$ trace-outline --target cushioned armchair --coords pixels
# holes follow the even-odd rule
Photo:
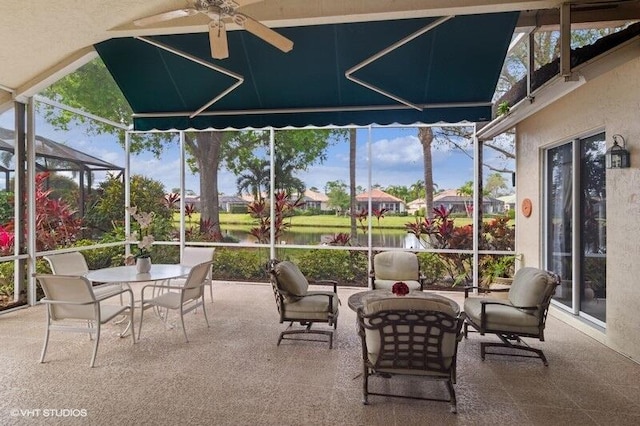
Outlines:
[[[363,379],[363,403],[368,405],[368,395],[375,395],[450,402],[452,412],[456,413],[456,398],[453,384],[456,380],[456,364],[458,343],[461,338],[461,330],[464,319],[448,304],[440,301],[421,298],[413,298],[408,295],[371,300],[357,310],[359,331],[361,339],[364,370]],[[449,399],[433,398],[374,392],[369,391],[369,378],[372,374],[386,378],[396,375],[408,375],[445,382],[449,394]]]
[[[304,340],[319,341],[315,339],[293,338],[287,336],[298,334],[319,334],[328,336],[329,347],[332,348],[333,332],[337,327],[338,309],[339,301],[337,293],[337,282],[329,280],[317,281],[313,284],[325,284],[332,285],[334,291],[308,291],[309,282],[293,262],[272,260],[269,266],[270,278],[281,322],[290,321],[289,327],[281,332],[277,344],[279,345],[283,339],[294,340]],[[328,324],[334,328],[327,330],[311,329],[312,325],[319,322]],[[295,322],[306,328],[300,329],[292,329]]]
[[[370,274],[372,281],[373,289],[390,289],[395,282],[402,281],[406,283],[411,291],[423,289],[424,278],[421,274],[418,259],[416,253],[397,251],[380,252],[374,256],[373,263],[373,269]]]
[[[539,357],[547,367],[548,363],[542,350],[531,347],[523,341],[521,337],[532,337],[544,342],[544,330],[550,301],[555,291],[556,286],[560,284],[560,278],[554,273],[531,267],[525,267],[517,271],[512,284],[509,290],[507,299],[487,297],[469,297],[469,291],[475,287],[466,287],[464,309],[466,316],[463,335],[467,336],[468,326],[472,327],[483,335],[487,333],[496,334],[502,343],[481,342],[481,356],[484,361],[486,354],[507,355],[525,357]],[[500,352],[488,352],[486,348],[503,347],[517,349],[508,353]],[[528,355],[520,352],[533,352],[536,355]]]

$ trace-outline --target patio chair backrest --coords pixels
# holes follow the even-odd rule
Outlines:
[[[559,281],[558,277],[544,270],[532,267],[523,267],[516,272],[508,294],[508,298],[511,304],[518,307],[540,307],[537,311],[531,313],[537,316],[543,313],[550,301],[551,297],[554,293]]]
[[[289,261],[282,261],[275,264],[271,272],[275,284],[281,291],[285,292],[285,298],[293,299],[307,295],[309,283],[307,279],[302,273],[296,264]]]
[[[384,280],[394,280],[398,281],[407,280],[419,280],[420,275],[418,258],[415,253],[398,251],[380,252],[374,256],[374,267],[375,279]]]
[[[364,331],[368,360],[376,370],[404,370],[405,374],[436,375],[446,374],[454,363],[457,350],[457,344],[462,322],[449,304],[430,299],[394,296],[387,298],[370,300],[363,308],[359,322]]]
[[[44,259],[49,263],[52,273],[58,275],[86,275],[89,271],[84,255],[78,251],[56,254],[44,256]]]
[[[187,278],[183,288],[184,290],[184,294],[183,301],[186,301],[196,299],[202,296],[203,290],[203,282],[204,284],[210,271],[213,260],[208,260],[210,261],[200,263],[192,268]]]
[[[215,251],[215,247],[184,247],[182,258],[180,263],[184,265],[191,266],[195,266],[203,262],[206,262],[212,260]]]
[[[75,304],[54,303],[49,305],[52,320],[69,319],[95,320],[99,318],[96,306],[97,306],[96,299],[90,282],[84,277],[80,276],[58,275],[37,275],[36,277],[40,284],[45,294],[46,299],[50,301],[65,302],[71,302]]]
[[[215,248],[211,247],[184,247],[183,254],[180,263],[184,265],[191,266],[195,266],[199,264],[204,262],[211,261],[215,252]],[[211,271],[208,272],[207,279],[210,280],[211,278]]]

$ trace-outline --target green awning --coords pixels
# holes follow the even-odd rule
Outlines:
[[[458,16],[446,21],[379,57],[378,53],[436,22],[438,18],[427,18],[280,28],[276,30],[294,42],[294,50],[283,53],[245,31],[229,31],[228,36],[230,58],[223,60],[211,59],[207,33],[156,36],[144,39],[118,38],[99,43],[95,47],[134,111],[135,130],[148,130],[267,127],[390,124],[403,124],[470,121],[477,122],[491,120],[491,101],[518,16],[515,12],[495,14]],[[235,85],[237,86],[193,118],[188,117]],[[187,58],[197,59],[229,71],[228,75]],[[366,85],[349,80],[344,73],[356,66],[353,77]],[[166,48],[174,49],[182,55],[174,54]],[[380,92],[364,86],[375,86]]]

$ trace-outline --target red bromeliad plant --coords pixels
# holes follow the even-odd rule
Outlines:
[[[13,254],[13,251],[15,236],[11,229],[0,226],[0,255],[5,256]]]
[[[350,245],[351,238],[350,234],[344,233],[338,233],[337,235],[336,233],[328,243],[329,245],[336,246],[346,246]]]
[[[166,194],[163,200],[164,205],[169,209],[173,211],[179,209],[180,195],[177,193],[168,193],[170,194]]]
[[[189,220],[191,220],[193,215],[196,213],[196,209],[194,204],[192,203],[190,203],[185,205],[185,214]]]
[[[52,190],[45,190],[45,184],[46,180],[49,176],[49,172],[36,174],[36,242],[37,250],[49,250],[62,247],[71,246],[76,240],[81,228],[81,220],[76,217],[76,210],[72,210],[69,205],[59,199],[51,199],[50,197]]]
[[[455,227],[454,220],[450,218],[451,211],[446,209],[443,205],[433,209],[434,219],[424,218],[421,220],[417,218],[415,222],[405,224],[405,229],[416,237],[425,248],[467,250],[472,249],[473,233],[473,228],[469,225],[459,227]],[[472,258],[469,254],[447,253],[438,254],[449,276],[453,280],[454,285],[460,282],[467,282],[471,279],[470,275],[472,268]]]
[[[52,190],[45,187],[46,181],[50,174],[46,172],[37,174],[35,180],[36,193],[35,216],[36,249],[40,251],[49,250],[73,245],[78,238],[81,230],[81,220],[76,217],[76,210],[71,209],[67,203],[59,199],[50,198]],[[13,232],[15,225],[13,219],[2,227],[4,234],[0,241],[0,249],[2,253],[12,254],[15,237]],[[25,226],[25,237],[29,231]]]
[[[378,225],[379,227],[380,223],[380,219],[384,218],[384,214],[389,210],[385,208],[383,208],[379,210],[377,209],[373,209],[372,214],[376,217]]]
[[[508,216],[496,217],[483,225],[483,237],[480,241],[480,248],[486,250],[502,250],[506,251],[515,249],[515,228],[509,224],[510,220]]]
[[[200,227],[201,236],[203,240],[208,241],[213,241],[218,242],[223,240],[223,236],[218,229],[220,228],[209,218],[205,220],[201,220]]]
[[[353,214],[358,222],[360,227],[365,235],[367,232],[367,226],[368,212],[367,210],[363,208],[358,212],[353,213]]]
[[[295,209],[302,207],[304,204],[301,197],[292,201],[290,194],[284,191],[280,191],[274,194],[274,211],[275,217],[274,228],[276,241],[280,240],[284,232],[291,225],[290,221],[286,223],[285,218],[292,216]],[[269,244],[271,233],[271,228],[270,209],[265,199],[258,199],[249,204],[248,209],[251,216],[258,219],[258,226],[251,229],[249,234],[257,238],[258,243]]]

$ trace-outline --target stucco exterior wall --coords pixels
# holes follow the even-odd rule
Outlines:
[[[606,170],[607,208],[607,272],[606,329],[603,334],[594,330],[590,333],[610,347],[640,362],[640,240],[640,59],[635,59],[594,79],[517,125],[516,129],[517,139],[517,252],[522,253],[527,266],[542,266],[543,239],[543,164],[544,148],[598,131],[606,131],[607,147],[611,147],[613,134],[621,134],[625,139],[631,155],[631,169]],[[529,218],[524,217],[519,207],[524,197],[533,200],[533,212]]]

